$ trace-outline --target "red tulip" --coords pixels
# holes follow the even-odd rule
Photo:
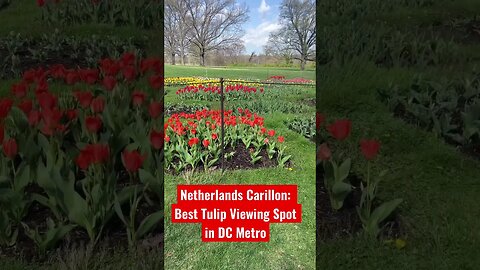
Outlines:
[[[45,4],[45,0],[36,0],[37,4],[39,7],[43,7]]]
[[[100,144],[89,144],[82,150],[80,152],[79,156],[75,160],[77,166],[84,170],[88,169],[91,164],[100,164],[108,162],[110,158],[110,150],[108,145]]]
[[[205,141],[204,139],[202,143],[205,148],[207,148],[209,146],[210,142],[209,141],[205,139]]]
[[[125,52],[121,57],[120,61],[123,66],[131,66],[135,64],[135,54],[131,52]]]
[[[79,156],[75,159],[75,162],[78,167],[83,170],[87,170],[88,168],[91,164],[90,157],[88,154],[81,152]]]
[[[20,99],[26,96],[28,90],[28,86],[25,82],[21,82],[17,84],[13,84],[11,87],[11,91],[14,96],[19,99]]]
[[[120,69],[120,67],[114,60],[110,59],[106,58],[108,59],[103,59],[99,61],[100,63],[100,68],[104,74],[104,75],[108,76],[112,76],[115,77],[118,73]]]
[[[33,103],[32,100],[24,100],[18,104],[17,107],[21,110],[27,115],[29,114],[33,107]]]
[[[146,97],[146,94],[143,92],[139,90],[134,90],[132,94],[132,104],[135,106],[140,106],[144,101]]]
[[[195,145],[199,143],[199,138],[193,137],[195,138],[191,138],[188,142],[188,144],[190,147],[194,147],[192,146]]]
[[[269,136],[272,137],[275,135],[275,130],[271,129],[273,130],[269,130],[268,133]]]
[[[147,58],[146,59],[142,59],[140,62],[140,71],[143,75],[145,73],[150,69],[151,65],[151,60]]]
[[[150,77],[149,76],[149,80],[150,86],[154,89],[160,89],[163,85],[164,81],[163,76],[158,75],[154,75]]]
[[[90,106],[91,102],[92,102],[93,96],[92,92],[88,91],[76,91],[73,93],[80,105],[84,109]]]
[[[157,74],[160,74],[162,70],[162,62],[160,59],[154,58],[145,58],[147,59],[143,59],[140,64],[140,72],[144,75],[147,71],[152,70]]]
[[[6,117],[9,113],[13,104],[13,100],[12,100],[8,98],[2,98],[4,99],[0,99],[0,120]]]
[[[260,131],[262,135],[263,134],[266,132],[266,128],[262,127]]]
[[[167,135],[165,135],[165,142],[170,142],[170,137]]]
[[[57,104],[57,97],[54,95],[48,92],[43,92],[45,93],[38,94],[36,98],[37,98],[39,104],[42,109],[50,109],[54,108]]]
[[[85,120],[85,124],[88,131],[92,133],[98,133],[98,132],[102,127],[102,119],[96,116],[87,116]]]
[[[78,82],[79,80],[79,76],[77,72],[73,70],[68,70],[66,73],[66,75],[65,80],[68,85],[72,85]]]
[[[331,157],[331,151],[330,149],[326,143],[324,143],[320,145],[318,151],[318,158],[321,160],[329,160]]]
[[[99,73],[97,69],[85,69],[83,70],[79,70],[79,72],[78,72],[82,80],[83,81],[88,84],[91,85],[95,84],[98,79],[99,75]]]
[[[212,133],[212,139],[215,140],[218,138],[218,135],[214,133]]]
[[[25,70],[22,76],[22,80],[28,84],[30,84],[38,80],[39,78],[40,77],[44,77],[39,75],[41,75],[39,71],[43,70],[40,68],[37,70],[36,70],[32,68],[33,69]]]
[[[380,147],[380,143],[376,140],[372,139],[373,140],[362,139],[360,142],[361,151],[364,156],[367,160],[371,160],[375,158],[377,155],[379,151]]]
[[[112,91],[115,87],[117,83],[116,79],[114,77],[110,76],[105,76],[102,82],[102,83],[104,87],[107,91]]]
[[[328,130],[333,137],[338,140],[341,141],[345,139],[349,136],[351,129],[351,121],[347,119],[341,119],[343,120],[338,120],[334,122],[334,123],[327,127]]]
[[[78,116],[78,111],[75,109],[71,109],[67,110],[65,114],[66,114],[67,118],[71,121],[77,118]]]
[[[28,70],[24,72],[22,77],[23,81],[24,81],[28,84],[32,83],[33,81],[34,83],[35,77],[35,71],[31,69],[29,70]]]
[[[53,109],[45,108],[47,109],[42,109],[41,114],[41,118],[43,121],[43,125],[41,129],[41,132],[46,135],[51,136],[56,132],[58,131],[63,132],[64,127],[60,124],[60,121],[62,117],[62,112],[57,109]]]
[[[142,156],[137,150],[129,151],[125,149],[122,154],[122,159],[124,166],[128,172],[132,173],[137,171],[141,167],[143,163],[146,158],[146,156]]]
[[[37,95],[48,92],[49,88],[48,83],[45,79],[40,79],[42,80],[39,80],[35,89],[35,94]]]
[[[162,132],[157,132],[156,130],[152,130],[150,134],[150,141],[153,147],[158,150],[163,148],[163,140],[164,136]]]
[[[110,158],[110,153],[109,146],[105,144],[101,144],[98,143],[96,144],[87,145],[85,149],[86,151],[90,153],[92,163],[96,164],[107,163]]]
[[[55,64],[50,67],[50,73],[53,78],[57,79],[61,78],[65,78],[66,74],[66,69],[64,65],[62,64]]]
[[[317,112],[316,115],[316,130],[320,130],[319,129],[321,125],[325,120],[325,116],[322,114]]]
[[[136,71],[134,67],[132,66],[127,66],[123,68],[122,72],[124,77],[126,81],[133,81],[136,77]]]
[[[284,141],[284,137],[282,136],[278,136],[278,141],[279,143],[283,143]]]
[[[163,107],[162,103],[158,102],[152,102],[149,106],[149,113],[152,118],[155,119],[159,116],[160,116],[163,111]]]
[[[269,143],[269,139],[267,138],[265,138],[264,141],[264,143],[268,144]]]
[[[39,111],[31,111],[28,115],[28,121],[30,125],[30,126],[34,126],[38,124],[41,118],[41,115]]]
[[[100,96],[92,100],[91,104],[91,108],[94,113],[99,113],[103,112],[105,105],[105,99],[102,97]]]
[[[18,151],[18,147],[16,142],[14,138],[10,138],[10,139],[3,141],[2,147],[3,149],[4,155],[10,159],[12,159],[17,155]]]

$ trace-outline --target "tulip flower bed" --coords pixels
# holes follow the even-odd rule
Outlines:
[[[269,80],[273,80],[280,81],[285,79],[285,76],[278,75],[274,75],[272,76],[271,76],[267,79]]]
[[[165,80],[165,84],[166,86],[173,85],[192,85],[207,84],[218,83],[220,79],[216,78],[198,77],[166,77]]]
[[[165,86],[182,85],[210,85],[219,86],[220,82],[219,78],[212,78],[204,77],[193,76],[189,77],[165,77]],[[236,84],[251,87],[261,87],[264,85],[258,80],[254,80],[232,79],[228,79],[228,81],[224,82],[224,85]]]
[[[302,135],[307,138],[312,140],[315,141],[316,130],[315,121],[314,117],[313,117],[309,119],[300,118],[296,118],[285,122],[288,126],[288,128]]]
[[[317,114],[317,127],[319,131],[321,144],[317,148],[317,199],[317,231],[322,239],[333,239],[357,233],[362,229],[364,234],[370,237],[375,238],[381,235],[392,237],[398,237],[401,233],[398,220],[395,215],[395,210],[402,201],[400,198],[381,203],[378,197],[378,185],[381,179],[388,171],[381,172],[378,177],[371,175],[371,164],[378,154],[380,149],[380,142],[374,139],[361,139],[359,143],[361,153],[367,161],[366,179],[362,179],[351,173],[352,159],[344,154],[338,145],[349,138],[352,124],[350,120],[346,119],[337,120],[323,128],[321,127],[326,118],[321,114]]]
[[[185,113],[174,114],[165,122],[165,163],[166,169],[177,173],[187,170],[195,170],[201,168],[206,171],[212,168],[218,168],[221,157],[220,129],[221,121],[221,112],[217,110],[210,110],[204,109],[191,114]],[[284,136],[277,136],[274,129],[267,130],[263,125],[264,119],[256,114],[252,114],[248,109],[244,110],[238,107],[238,115],[231,110],[224,112],[225,126],[225,150],[226,168],[232,169],[247,168],[254,168],[278,165],[282,168],[292,156],[285,154]]]
[[[396,86],[390,89],[378,91],[383,102],[386,103],[393,112],[395,116],[399,117],[412,124],[417,125],[427,130],[431,131],[438,137],[443,138],[446,142],[454,145],[458,147],[464,152],[480,159],[480,74],[473,74],[475,75],[462,79],[458,79],[450,81],[432,82],[425,80],[414,80],[407,89],[401,89]]]
[[[298,102],[292,102],[280,99],[279,98],[275,99],[270,98],[271,95],[267,94],[264,98],[260,99],[234,100],[236,102],[229,102],[226,104],[226,108],[231,110],[235,110],[239,107],[248,109],[259,114],[272,113],[278,112],[279,113],[291,114],[306,113],[310,112],[314,109]]]
[[[219,85],[214,85],[210,84],[208,85],[189,85],[176,91],[176,94],[182,99],[187,99],[206,100],[211,101],[216,100],[220,100],[221,90]],[[261,99],[264,92],[264,88],[260,88],[252,87],[246,85],[238,84],[230,85],[232,84],[228,84],[224,86],[224,93],[227,100],[236,100],[257,99]]]
[[[43,36],[34,38],[15,33],[11,33],[7,36],[0,39],[0,78],[9,78],[20,75],[25,71],[31,68],[45,67],[56,64],[62,64],[68,68],[86,67],[95,67],[100,59],[105,58],[115,58],[128,51],[136,51],[136,55],[144,55],[145,40],[123,40],[113,37],[103,36],[105,37],[93,36],[86,38],[71,37],[62,35],[58,30],[51,34],[44,34]]]
[[[302,78],[298,78],[286,79],[285,76],[273,75],[275,76],[270,76],[267,80],[267,81],[284,83],[285,84],[312,84],[315,82],[313,81],[308,79]]]
[[[108,238],[113,239],[122,245],[133,247],[150,233],[158,234],[163,216],[162,182],[163,176],[162,155],[163,143],[161,94],[157,91],[163,83],[161,59],[138,59],[133,53],[125,53],[118,59],[102,59],[99,68],[85,69],[66,69],[61,65],[29,70],[24,73],[21,81],[11,86],[11,95],[0,99],[0,217],[0,253],[13,254],[20,252],[33,257],[33,253],[42,255],[59,245],[86,243],[93,245]],[[141,91],[136,86],[136,82],[146,76],[152,89]],[[65,84],[61,96],[50,90],[51,84]]]

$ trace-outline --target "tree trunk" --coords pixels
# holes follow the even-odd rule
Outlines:
[[[200,55],[200,64],[201,66],[205,66],[205,53],[202,52]]]
[[[302,57],[300,65],[302,72],[305,68],[306,64],[306,59],[303,57]]]
[[[180,51],[180,55],[181,65],[185,65],[185,54],[182,48]]]
[[[205,50],[204,48],[200,48],[200,66],[205,66]]]
[[[175,65],[175,53],[171,53],[171,64],[174,65]]]

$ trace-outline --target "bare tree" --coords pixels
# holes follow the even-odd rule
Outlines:
[[[280,32],[274,32],[270,34],[268,41],[266,45],[264,45],[263,49],[266,56],[273,56],[276,58],[282,58],[285,62],[286,65],[291,65],[292,63],[294,52],[291,48],[288,43],[284,42],[283,37],[284,39],[284,33]]]
[[[175,56],[179,55],[182,66],[185,64],[185,59],[186,53],[189,47],[189,27],[186,22],[186,18],[187,10],[185,4],[185,2],[181,1],[169,0],[165,0],[165,8],[164,31],[165,50],[171,57],[171,61],[174,66],[175,62]]]
[[[307,61],[315,61],[316,30],[315,23],[315,1],[309,0],[284,0],[281,5],[280,10],[280,21],[282,28],[276,32],[271,34],[269,41],[269,46],[276,47],[270,43],[284,44],[283,50],[294,51],[293,58],[300,60],[301,69],[304,70]]]
[[[233,45],[226,48],[225,49],[225,53],[231,62],[231,63],[235,64],[238,63],[240,57],[245,51],[245,45],[242,43],[237,43],[235,44],[231,44]]]
[[[234,0],[181,0],[187,9],[185,20],[191,31],[190,38],[191,45],[195,47],[193,51],[197,52],[200,59],[200,65],[204,66],[206,53],[213,50],[217,50],[228,47],[229,45],[241,42],[242,31],[241,26],[248,18],[248,8],[244,5],[240,5]]]
[[[207,53],[209,59],[213,59],[216,65],[237,64],[239,61],[242,55],[245,51],[245,47],[243,43],[236,43],[224,48],[212,51],[208,54]]]
[[[165,0],[164,10],[165,14],[164,19],[164,46],[166,53],[171,56],[171,64],[175,66],[175,57],[177,53],[178,45],[178,35],[176,31],[179,21],[179,14],[174,6],[174,0]]]

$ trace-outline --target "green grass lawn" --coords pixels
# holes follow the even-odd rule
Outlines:
[[[393,116],[392,112],[380,101],[376,93],[379,88],[388,88],[389,84],[408,85],[418,75],[435,80],[452,79],[460,75],[467,75],[478,62],[478,58],[466,63],[441,66],[380,68],[367,61],[353,61],[341,67],[331,68],[322,67],[318,68],[320,90],[317,104],[318,110],[331,119],[349,117],[353,123],[352,143],[345,147],[358,163],[354,168],[355,173],[364,175],[366,166],[355,142],[364,137],[377,138],[382,142],[381,152],[375,172],[388,168],[389,173],[380,185],[380,197],[384,200],[403,198],[403,202],[400,206],[401,223],[405,234],[403,238],[406,242],[405,248],[399,250],[383,241],[370,241],[356,235],[336,240],[323,241],[317,242],[317,269],[477,269],[480,262],[480,211],[477,200],[480,195],[480,161],[462,153],[433,134]],[[469,18],[473,14],[480,14],[477,1],[452,1],[447,6],[437,5],[420,9],[397,9],[378,18],[367,18],[373,24],[388,17],[392,25],[405,32],[424,23],[461,17]],[[467,51],[472,45],[459,45]],[[440,13],[446,16],[435,16]]]
[[[201,77],[218,78],[222,77],[232,79],[253,79],[266,80],[268,77],[276,75],[283,75],[288,79],[302,77],[306,79],[315,80],[315,70],[309,69],[302,71],[298,69],[294,68],[264,67],[210,67],[188,66],[175,65],[175,66],[165,64],[165,76],[168,77],[201,76]]]
[[[220,172],[187,174],[179,176],[165,175],[165,203],[166,207],[165,232],[165,269],[315,269],[315,188],[314,184],[315,172],[315,158],[314,143],[300,135],[288,129],[284,121],[300,114],[286,114],[274,112],[268,114],[259,114],[265,118],[265,126],[276,130],[278,134],[284,135],[288,154],[292,155],[292,170],[285,168],[267,168],[251,170],[242,170],[228,171],[222,176]],[[303,214],[303,222],[299,224],[271,224],[271,239],[269,243],[201,243],[201,224],[174,224],[170,222],[171,204],[176,202],[176,185],[185,183],[192,184],[216,184],[220,183],[237,184],[297,184],[299,192],[299,202],[302,206]],[[291,69],[269,69],[265,68],[225,69],[173,66],[166,66],[166,76],[204,76],[207,72],[209,77],[264,79],[271,75],[284,75],[288,77],[301,77],[314,78],[314,71],[302,72]],[[296,95],[287,93],[296,89],[287,87],[276,89],[285,93],[281,97],[287,101],[297,102],[306,96],[314,98],[315,94],[312,87],[298,90],[303,94]],[[179,87],[166,87],[165,104],[174,104],[180,102],[174,91]],[[203,102],[198,102],[218,109],[219,102]],[[302,114],[311,118],[314,114],[314,106],[310,111]],[[233,102],[227,101],[226,106]],[[184,101],[188,104],[193,102]]]

